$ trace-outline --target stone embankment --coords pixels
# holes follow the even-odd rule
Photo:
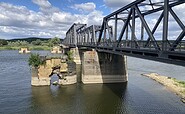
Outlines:
[[[165,86],[170,90],[176,94],[181,97],[181,100],[184,104],[185,102],[185,88],[184,84],[180,83],[181,82],[185,83],[183,81],[179,81],[174,78],[169,77],[165,76],[162,76],[156,73],[151,73],[149,74],[142,74],[142,75],[150,78],[156,81]]]

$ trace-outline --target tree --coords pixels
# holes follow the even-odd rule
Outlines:
[[[27,46],[29,43],[27,41],[23,41],[17,40],[19,41],[12,42],[8,42],[8,45],[11,46]]]
[[[0,46],[7,45],[8,45],[8,42],[6,40],[2,39],[0,39]]]
[[[19,44],[19,46],[27,46],[29,43],[26,41],[20,41]]]
[[[39,39],[35,40],[37,41],[32,41],[32,44],[35,45],[41,45],[42,43],[43,42]]]
[[[50,46],[52,46],[60,44],[60,39],[56,37],[49,40],[49,42]]]

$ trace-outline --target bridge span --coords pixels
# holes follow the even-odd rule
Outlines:
[[[77,63],[82,63],[82,83],[103,83],[126,82],[128,77],[127,70],[127,63],[126,56],[132,56],[141,58],[154,60],[158,61],[171,63],[185,66],[185,40],[183,40],[185,33],[185,21],[184,16],[178,14],[178,9],[184,5],[185,0],[162,0],[157,2],[154,0],[137,0],[104,17],[103,20],[102,25],[95,25],[87,26],[86,24],[74,23],[69,29],[66,34],[66,37],[62,43],[69,46],[73,52],[74,58]]]
[[[113,53],[111,54],[125,55],[143,58],[149,59],[181,65],[185,66],[185,40],[183,40],[185,33],[184,19],[182,15],[177,15],[176,10],[180,6],[185,5],[185,0],[161,0],[161,2],[156,2],[153,0],[137,0],[133,2],[104,17],[103,20],[102,25],[92,25],[88,27],[84,24],[74,23],[71,27],[67,32],[63,44],[68,45],[71,47],[85,48],[94,49],[100,52]],[[174,31],[169,28],[178,28],[179,30],[175,34],[171,35]],[[176,26],[171,26],[174,22]]]

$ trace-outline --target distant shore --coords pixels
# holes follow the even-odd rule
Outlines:
[[[25,46],[29,48],[29,50],[51,50],[51,47],[47,46],[31,46],[27,45],[29,46]],[[0,50],[18,50],[22,47],[25,47],[23,46],[0,46]]]
[[[177,80],[174,78],[169,77],[160,75],[156,73],[152,73],[148,74],[141,74],[144,76],[148,77],[165,86],[170,90],[176,94],[181,97],[181,100],[184,104],[185,102],[185,81],[181,81]]]

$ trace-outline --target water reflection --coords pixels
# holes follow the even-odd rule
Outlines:
[[[27,62],[29,55],[25,54],[18,54],[18,51],[0,51],[0,93],[0,113],[5,114],[10,114],[14,113],[19,114],[61,114],[123,114],[149,114],[147,113],[154,114],[184,114],[185,110],[185,104],[182,103],[178,97],[163,86],[148,78],[140,76],[141,73],[157,72],[160,74],[174,77],[178,79],[184,79],[184,67],[175,66],[171,65],[144,60],[135,58],[128,57],[128,62],[129,82],[126,84],[96,84],[84,85],[80,83],[74,85],[64,86],[58,86],[32,87],[30,81],[31,83],[31,72]],[[41,51],[43,55],[47,55],[48,51]],[[39,51],[35,51],[36,54]],[[81,74],[79,70],[79,74]]]
[[[83,113],[87,114],[102,113],[102,114],[109,113],[116,113],[118,110],[118,108],[122,108],[124,106],[121,106],[124,99],[127,84],[122,84],[124,83],[118,84],[95,84],[85,85],[78,83],[80,84],[75,85],[65,86],[53,86],[52,89],[49,87],[32,87],[32,105],[34,109],[35,112],[40,113]],[[121,110],[125,110],[127,109],[123,109]]]

